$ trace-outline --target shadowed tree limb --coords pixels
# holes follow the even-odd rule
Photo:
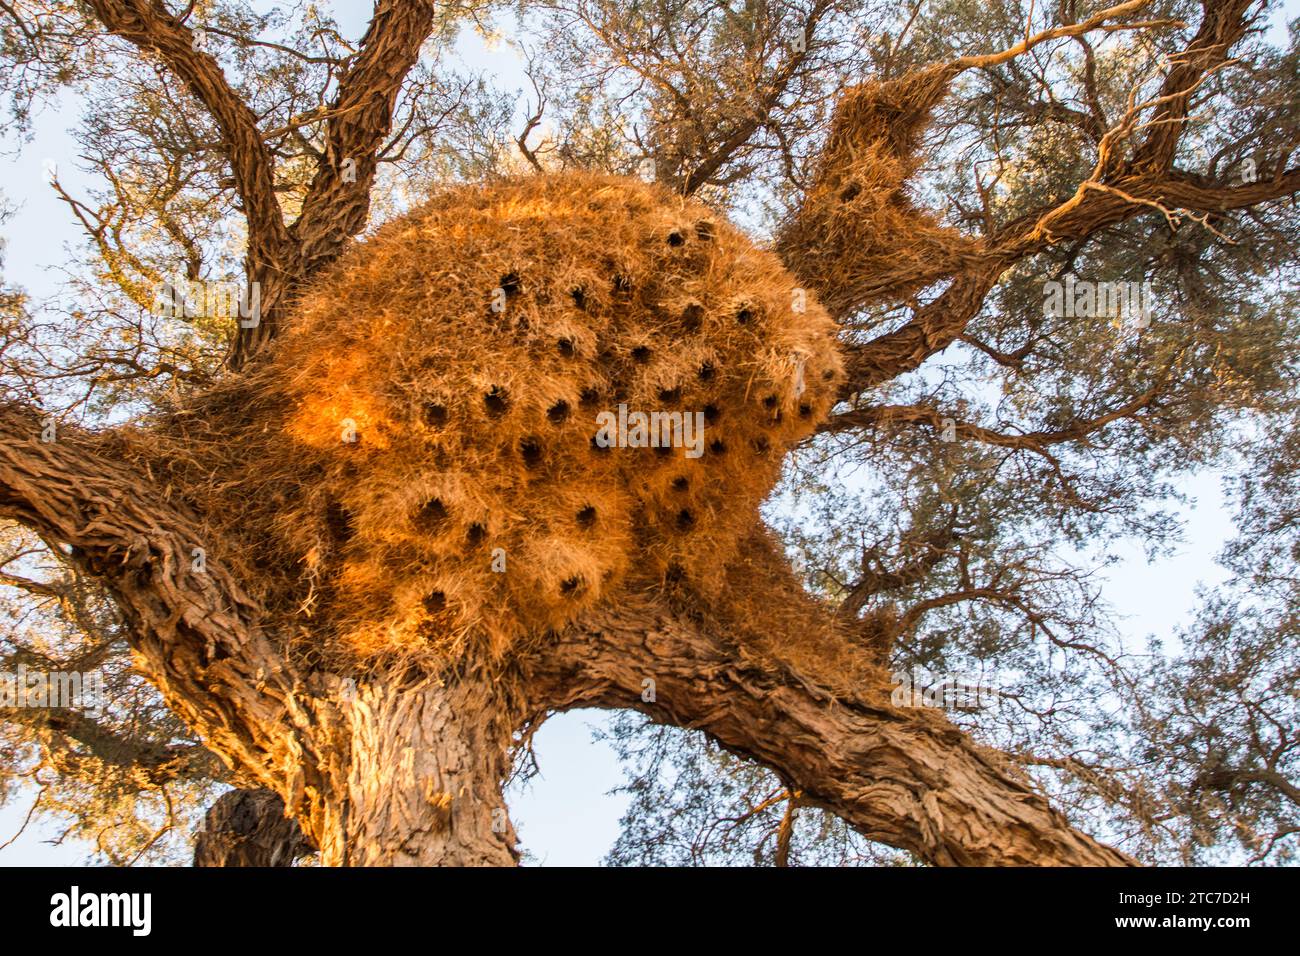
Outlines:
[[[51,763],[60,769],[89,760],[125,771],[143,787],[152,788],[183,779],[209,779],[217,772],[212,754],[194,744],[170,745],[123,737],[90,718],[69,709],[23,708],[4,708],[1,712],[5,721],[31,726],[37,739],[50,755]]]
[[[299,857],[308,854],[312,849],[296,822],[286,816],[283,802],[277,794],[267,790],[233,790],[219,797],[206,813],[203,827],[196,836],[193,865],[200,867],[289,867]]]

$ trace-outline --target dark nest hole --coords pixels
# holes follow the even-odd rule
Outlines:
[[[557,349],[561,356],[568,358],[573,357],[576,353],[576,349],[572,340],[568,338],[560,338],[557,343]]]
[[[684,308],[680,318],[680,322],[684,330],[688,333],[694,333],[699,331],[703,324],[704,312],[703,306],[697,303],[691,303]]]
[[[678,513],[676,517],[676,525],[679,531],[687,532],[695,528],[696,520],[694,513],[689,509],[683,508]]]
[[[447,601],[445,593],[441,591],[433,591],[424,597],[422,602],[425,609],[430,615],[436,615],[444,611],[447,606]]]
[[[519,448],[521,456],[526,467],[532,470],[540,467],[543,461],[543,449],[541,444],[537,439],[529,437],[521,440]]]
[[[585,588],[585,582],[583,578],[575,575],[562,581],[560,585],[560,591],[562,595],[569,596],[578,596]]]
[[[720,439],[716,439],[708,446],[711,454],[721,456],[727,451],[727,447],[724,441]]]
[[[570,293],[575,306],[580,310],[585,311],[587,307],[587,302],[585,290],[581,287],[574,287]]]
[[[484,403],[487,413],[492,417],[499,417],[505,414],[509,406],[509,398],[505,389],[500,386],[494,385],[484,397]]]
[[[668,389],[662,389],[659,393],[659,400],[664,403],[669,404],[674,404],[680,401],[681,397],[681,388],[670,388]]]
[[[499,281],[501,290],[505,293],[507,299],[513,298],[519,295],[521,291],[521,280],[518,274],[514,272],[510,272],[500,277]]]
[[[570,407],[568,402],[562,400],[557,402],[548,409],[547,414],[548,420],[555,424],[562,424],[567,421],[570,415]]]
[[[716,376],[717,371],[713,363],[707,362],[701,365],[697,371],[697,375],[700,380],[705,382],[713,380]]]
[[[639,364],[645,364],[649,362],[653,353],[651,347],[644,345],[638,345],[631,350],[631,357],[633,361]]]
[[[435,427],[442,427],[447,423],[449,416],[446,406],[437,402],[431,402],[424,405],[423,415],[424,421],[428,426]]]
[[[721,411],[715,404],[708,404],[703,408],[704,420],[707,424],[713,424],[721,417]]]
[[[467,530],[466,537],[467,543],[471,546],[476,546],[482,543],[486,539],[487,533],[486,527],[482,523],[476,522],[471,524]]]
[[[448,512],[442,500],[435,497],[427,500],[420,508],[418,512],[418,521],[420,526],[428,531],[435,531],[441,528],[448,518]]]
[[[685,236],[679,231],[676,230],[669,233],[666,238],[667,244],[671,247],[678,248],[685,244]]]
[[[688,490],[689,486],[689,479],[684,476],[678,476],[672,480],[671,487],[675,490],[681,492]]]
[[[346,507],[337,502],[331,502],[325,511],[325,525],[330,536],[337,542],[344,543],[351,539],[355,533],[352,514]]]
[[[597,517],[597,513],[594,506],[588,505],[579,510],[576,515],[577,524],[584,529],[589,529],[595,526]]]

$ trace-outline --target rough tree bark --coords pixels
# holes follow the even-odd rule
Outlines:
[[[339,744],[330,751],[340,758],[330,766],[331,796],[307,824],[320,847],[323,865],[439,866],[444,865],[514,865],[518,860],[515,832],[508,818],[501,790],[511,768],[509,705],[487,684],[467,677],[455,682],[427,681],[412,687],[398,682],[346,683],[339,693],[327,732],[339,734]]]
[[[871,839],[911,852],[935,865],[1133,865],[1134,860],[1078,831],[997,754],[975,743],[932,709],[891,707],[887,694],[837,692],[789,666],[743,653],[725,634],[715,633],[657,603],[646,602],[604,612],[564,634],[538,660],[528,679],[540,709],[557,711],[589,706],[637,709],[662,723],[701,730],[730,751],[764,763],[803,794],[802,803],[831,810]],[[654,680],[654,701],[642,699],[646,678]]]
[[[286,815],[283,801],[270,790],[237,790],[228,791],[216,800],[206,813],[203,827],[196,836],[193,865],[200,867],[287,867],[311,850],[297,823]]]

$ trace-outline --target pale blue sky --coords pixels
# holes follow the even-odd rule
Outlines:
[[[598,863],[616,837],[626,798],[607,793],[623,779],[610,747],[591,740],[591,728],[607,719],[597,711],[579,711],[554,718],[541,728],[534,741],[541,773],[510,799],[511,812],[525,848],[543,865],[590,865]],[[1107,573],[1104,595],[1118,613],[1121,630],[1136,638],[1152,633],[1167,636],[1190,619],[1198,584],[1215,585],[1226,576],[1212,559],[1232,533],[1231,509],[1225,505],[1217,476],[1206,473],[1181,485],[1196,503],[1186,514],[1186,542],[1174,556],[1148,564],[1139,541],[1110,550],[1125,559]],[[81,109],[73,96],[65,96],[57,107],[46,110],[36,123],[34,139],[16,156],[0,157],[0,179],[7,201],[18,206],[18,213],[3,229],[7,244],[4,267],[5,282],[21,285],[37,298],[51,294],[58,280],[53,270],[68,259],[64,247],[82,241],[68,210],[46,184],[45,160],[58,160],[61,179],[75,192],[86,183],[75,171],[76,145],[66,133]],[[89,852],[84,844],[49,845],[53,829],[35,825],[0,854],[0,865],[74,865],[84,862]],[[477,36],[466,31],[458,48],[468,67],[496,72],[501,87],[529,90],[514,54],[505,46],[489,51]],[[0,844],[16,832],[30,803],[30,793],[0,809]],[[351,35],[361,36],[370,4],[353,2],[332,4]],[[1300,15],[1300,0],[1286,0],[1285,17]]]

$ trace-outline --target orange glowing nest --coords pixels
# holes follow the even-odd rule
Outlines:
[[[498,655],[522,636],[561,626],[632,579],[649,583],[672,576],[705,593],[756,520],[758,506],[779,478],[783,453],[825,416],[841,377],[834,323],[777,260],[703,205],[633,179],[566,173],[448,190],[430,204],[388,225],[356,248],[306,295],[263,373],[276,393],[277,422],[247,422],[249,473],[312,475],[300,489],[256,494],[273,501],[267,531],[277,553],[291,553],[308,582],[298,608],[338,646],[364,658],[423,646],[447,655],[481,639]],[[649,435],[637,413],[655,413],[664,434]],[[257,524],[250,514],[228,516],[232,522]]]

